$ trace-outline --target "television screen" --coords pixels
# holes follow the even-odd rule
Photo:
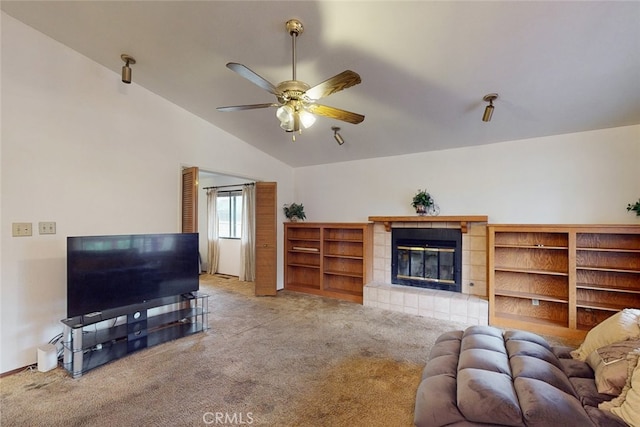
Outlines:
[[[67,237],[67,316],[72,317],[94,313],[118,307],[145,302],[149,300],[188,293],[199,289],[199,254],[197,233],[181,233],[175,234],[122,235]]]

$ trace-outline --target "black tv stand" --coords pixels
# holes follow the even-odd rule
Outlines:
[[[205,331],[208,327],[208,295],[196,292],[157,299],[141,303],[64,319],[60,322],[64,324],[63,339],[63,367],[75,378],[82,376],[85,372],[136,351],[172,340]]]

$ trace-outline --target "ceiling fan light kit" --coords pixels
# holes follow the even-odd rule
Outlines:
[[[485,109],[482,119],[482,121],[487,122],[491,120],[494,109],[493,102],[494,101],[498,98],[498,94],[496,93],[492,93],[484,96],[483,99],[485,102],[489,102],[489,104]]]
[[[122,74],[121,78],[123,83],[130,84],[132,80],[131,81],[132,75],[132,71],[129,65],[132,64],[132,65],[136,63],[136,61],[132,56],[125,54],[121,54],[121,58],[125,63],[125,64],[122,68]]]
[[[228,112],[271,107],[277,107],[275,116],[280,122],[280,127],[287,132],[296,132],[301,133],[301,129],[311,127],[316,119],[314,114],[355,124],[361,123],[364,119],[363,115],[319,104],[315,101],[360,83],[360,76],[349,69],[312,87],[304,82],[297,80],[296,71],[296,39],[304,30],[302,23],[296,19],[291,19],[286,22],[285,27],[292,40],[292,80],[283,81],[276,86],[254,72],[244,65],[236,63],[227,63],[227,67],[246,79],[270,93],[276,96],[278,103],[253,104],[223,107],[217,107],[218,111]],[[292,140],[296,141],[294,134]]]

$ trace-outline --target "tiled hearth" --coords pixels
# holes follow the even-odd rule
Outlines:
[[[421,316],[454,321],[474,325],[488,325],[488,311],[486,269],[486,217],[370,217],[369,220],[374,221],[373,280],[364,287],[363,301],[364,305],[408,313]],[[455,228],[462,229],[462,293],[391,284],[391,229],[396,227],[413,228]]]
[[[488,325],[488,300],[475,296],[461,293],[390,284],[372,282],[364,287],[363,304],[369,306],[407,313],[425,317],[454,321],[471,325]]]

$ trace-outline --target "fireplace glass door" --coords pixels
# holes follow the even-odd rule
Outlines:
[[[448,248],[397,245],[397,264],[398,266],[397,277],[401,279],[406,279],[447,284],[455,284],[455,248]]]

